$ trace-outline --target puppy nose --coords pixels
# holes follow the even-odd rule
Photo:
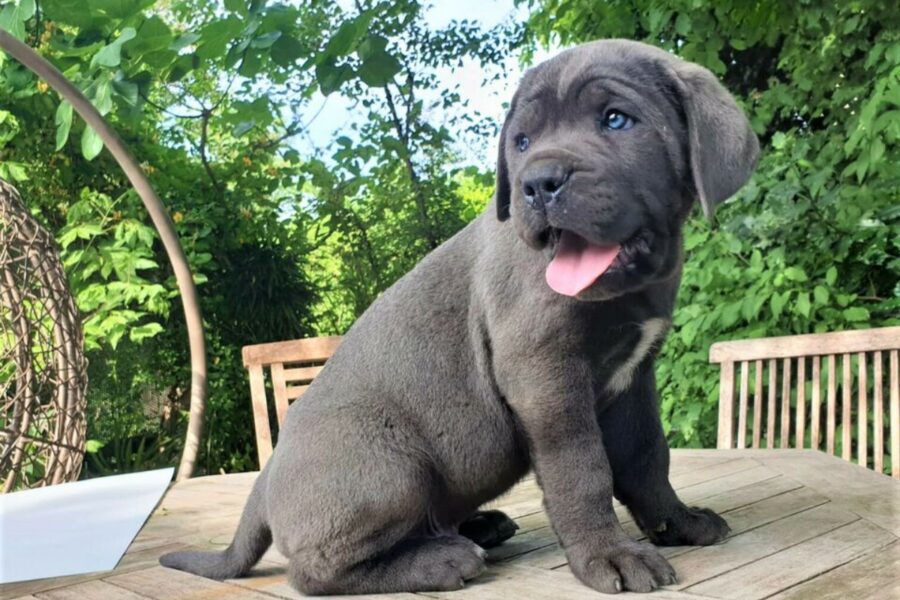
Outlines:
[[[532,168],[524,173],[522,187],[525,200],[528,205],[537,210],[542,210],[558,201],[569,177],[569,172],[561,166],[556,164],[544,164]]]

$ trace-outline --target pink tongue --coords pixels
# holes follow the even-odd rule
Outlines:
[[[576,234],[564,230],[560,238],[556,254],[546,270],[545,276],[548,284],[554,291],[563,295],[574,296],[590,286],[608,269],[615,259],[620,249],[620,245],[602,246],[593,244]]]

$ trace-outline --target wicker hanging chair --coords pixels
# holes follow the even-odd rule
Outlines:
[[[171,219],[148,179],[121,139],[84,95],[52,65],[23,43],[0,27],[0,48],[46,82],[73,106],[74,110],[96,131],[120,166],[141,199],[159,236],[174,272],[184,309],[191,361],[191,395],[189,419],[184,448],[177,473],[178,481],[190,477],[194,472],[202,435],[207,382],[207,367],[203,326],[197,293],[190,268]],[[84,443],[84,387],[78,396],[53,399],[56,404],[44,418],[33,412],[43,401],[32,379],[41,373],[57,389],[69,389],[68,379],[72,372],[45,366],[51,354],[43,354],[27,344],[17,346],[19,353],[9,360],[0,360],[0,399],[9,409],[0,418],[0,480],[13,482],[24,473],[21,466],[15,472],[7,473],[8,465],[44,465],[44,482],[51,483],[76,478],[80,468],[82,452],[64,457],[71,462],[57,468],[61,454],[49,455],[45,462],[29,462],[27,457],[45,452],[37,449],[45,438],[41,437],[52,419],[54,430],[51,438],[60,450],[74,441],[73,449]],[[75,343],[77,322],[73,308],[49,301],[49,320],[42,321],[38,313],[31,314],[33,301],[18,301],[11,296],[0,301],[0,319],[9,319],[10,328],[29,320],[34,335],[47,339],[46,349],[54,349]],[[50,342],[50,335],[40,323],[52,323],[61,314],[72,322],[60,330],[71,337]],[[22,389],[31,389],[31,396],[14,402],[6,396],[20,394],[17,380],[13,389],[4,383],[5,369],[16,372],[9,377],[20,378]],[[3,193],[16,198],[15,223],[21,223],[26,213],[12,187],[6,186]],[[84,380],[84,360],[67,355],[68,368],[80,370],[82,385]],[[54,469],[51,480],[46,480],[46,470],[51,465]],[[24,270],[23,281],[38,273]],[[0,352],[4,351],[5,338],[0,341]],[[37,438],[29,447],[29,436]],[[10,340],[22,338],[17,332]]]
[[[85,394],[87,379],[81,325],[53,237],[28,213],[15,188],[0,179],[0,404],[0,471],[4,493],[18,487],[34,487],[76,480],[80,474],[85,444]]]

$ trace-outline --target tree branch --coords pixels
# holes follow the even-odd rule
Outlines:
[[[175,118],[184,119],[199,119],[203,118],[203,112],[185,115],[179,114],[173,112],[167,108],[157,104],[144,94],[141,92],[141,98],[152,107]]]
[[[403,144],[405,151],[401,157],[406,165],[425,238],[430,249],[435,249],[440,244],[433,230],[427,209],[427,205],[419,177],[412,162],[409,136],[410,128],[404,126],[397,111],[389,86],[385,85],[384,90],[386,101],[390,111],[393,124],[399,138]]]
[[[196,144],[192,141],[190,142],[200,156],[201,162],[206,173],[215,189],[221,194],[223,192],[223,188],[220,182],[216,176],[211,166],[207,152],[209,120],[213,113],[208,109],[204,109],[202,117],[201,130],[201,136],[200,143]]]

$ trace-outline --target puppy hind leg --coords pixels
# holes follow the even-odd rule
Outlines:
[[[460,536],[442,536],[430,538],[413,538],[404,541],[380,555],[352,565],[335,568],[324,577],[320,569],[314,575],[308,567],[309,563],[302,554],[291,557],[289,565],[289,575],[292,585],[305,594],[316,595],[449,591],[462,588],[465,582],[475,577],[485,569],[485,551],[471,541]]]
[[[491,548],[499,545],[512,537],[519,528],[515,522],[503,512],[498,510],[484,510],[476,512],[459,525],[459,533],[483,548]]]

